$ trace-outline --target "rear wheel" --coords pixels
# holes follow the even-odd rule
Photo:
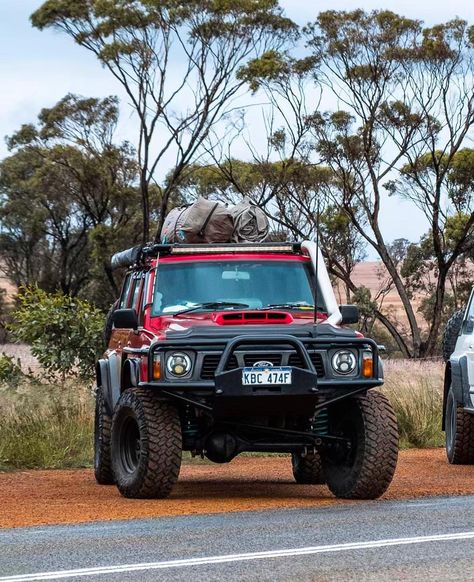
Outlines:
[[[330,408],[330,434],[347,439],[350,444],[349,448],[342,448],[337,452],[323,453],[323,467],[329,489],[338,497],[350,499],[374,499],[379,497],[385,492],[392,480],[396,468],[398,453],[398,428],[395,414],[389,400],[379,392],[370,391],[365,395],[344,401]]]
[[[462,407],[457,402],[451,387],[447,396],[445,415],[445,427],[446,449],[448,461],[452,464],[474,464],[474,416],[464,411]]]
[[[304,456],[296,453],[292,453],[292,466],[294,479],[299,484],[324,484],[326,481],[324,477],[321,457],[318,451],[308,453]]]
[[[180,420],[177,409],[169,403],[158,399],[148,391],[137,389],[131,389],[124,392],[117,403],[112,423],[112,463],[117,487],[123,496],[131,498],[163,498],[168,496],[177,481],[180,469],[182,452],[182,440]]]
[[[96,392],[95,416],[94,429],[94,472],[97,483],[103,485],[109,485],[114,483],[114,479],[111,460],[111,428],[112,420],[106,409],[104,396],[102,387],[98,386]]]

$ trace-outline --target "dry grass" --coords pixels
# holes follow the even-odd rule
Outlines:
[[[90,466],[92,458],[93,426],[93,400],[91,390],[76,383],[70,383],[63,387],[41,384],[31,379],[25,379],[16,390],[6,386],[0,387],[0,469],[79,467]]]
[[[412,447],[425,448],[444,446],[444,434],[441,429],[444,367],[443,362],[393,360],[384,362],[385,376],[385,384],[383,391],[390,399],[397,415],[400,434],[400,444],[402,448]]]

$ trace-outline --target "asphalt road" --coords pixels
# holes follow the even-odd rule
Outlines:
[[[36,527],[0,530],[0,582],[20,582],[33,580],[162,581],[241,581],[377,580],[474,581],[474,496],[395,502],[360,502],[337,506],[288,510],[207,515],[114,522],[101,522],[82,525]]]

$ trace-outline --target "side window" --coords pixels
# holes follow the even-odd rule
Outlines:
[[[126,276],[122,289],[122,291],[120,299],[119,306],[120,309],[125,308],[127,307],[129,291],[130,291],[130,287],[132,282],[132,274],[130,273]]]
[[[129,302],[129,307],[134,308],[137,313],[139,313],[140,309],[139,303],[141,295],[141,291],[143,287],[144,273],[138,272],[139,273],[134,273],[133,278],[133,282],[131,294],[131,299]]]
[[[145,307],[147,303],[147,297],[149,290],[149,286],[151,278],[149,271],[143,274],[143,286],[141,294],[140,303],[140,308],[138,312],[139,321],[140,325],[143,323],[143,319]]]
[[[465,319],[463,325],[463,329],[462,327],[463,334],[469,334],[473,333],[474,329],[474,291],[471,296],[468,308]]]

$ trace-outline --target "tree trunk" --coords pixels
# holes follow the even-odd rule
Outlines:
[[[110,266],[110,263],[103,263],[103,268],[110,285],[114,298],[117,298],[119,296],[120,292],[115,281],[112,270]]]
[[[436,287],[435,296],[435,302],[433,308],[433,316],[428,337],[422,348],[421,356],[425,357],[435,355],[436,345],[442,318],[442,312],[444,301],[447,277],[448,273],[445,266],[439,268],[439,274]]]
[[[419,326],[415,315],[414,310],[402,280],[393,261],[388,252],[384,241],[377,224],[371,224],[376,239],[374,247],[381,257],[382,261],[393,281],[401,301],[408,320],[411,332],[413,347],[412,357],[419,357],[421,352],[421,336]]]
[[[169,199],[171,194],[171,190],[170,186],[167,186],[162,193],[158,223],[157,229],[155,237],[155,242],[159,244],[161,234],[168,208]],[[176,172],[171,179],[170,182],[172,184],[174,183]]]

